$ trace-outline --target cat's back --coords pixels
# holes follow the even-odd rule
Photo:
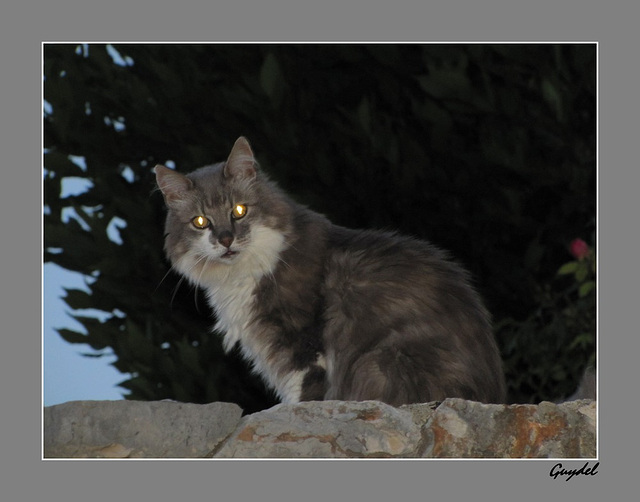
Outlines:
[[[328,399],[359,399],[360,395],[376,396],[387,403],[423,402],[451,397],[459,397],[497,403],[505,398],[501,363],[492,332],[489,315],[471,284],[466,271],[441,250],[427,242],[390,232],[350,230],[335,226],[329,234],[325,276],[326,320],[325,341],[330,367]]]
[[[466,303],[480,301],[470,284],[469,276],[465,269],[451,259],[449,254],[428,242],[393,232],[370,230],[353,230],[335,226],[330,232],[328,240],[327,284],[331,287],[371,287],[377,290],[381,297],[390,296],[395,291],[406,293],[415,290],[425,292],[416,296],[414,300],[427,302],[429,307],[433,306],[433,301],[461,300]],[[437,290],[448,294],[443,297],[437,298],[429,297],[429,293]]]

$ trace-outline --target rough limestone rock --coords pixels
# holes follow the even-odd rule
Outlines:
[[[396,408],[377,401],[352,402],[332,401],[284,404],[241,418],[241,409],[233,403],[217,403],[202,405],[167,402],[107,401],[72,402],[45,408],[44,419],[45,457],[154,457],[165,458],[188,457],[243,458],[468,458],[478,457],[501,458],[596,458],[596,401],[582,400],[556,404],[545,402],[535,405],[522,404],[506,405],[485,404],[459,399],[448,399],[441,403],[412,404]]]
[[[538,405],[499,405],[485,404],[457,399],[446,399],[435,411],[424,430],[426,449],[421,453],[423,457],[443,457],[468,458],[473,457],[496,458],[543,458],[596,457],[596,402],[589,400],[568,402],[557,405],[550,402],[543,402]]]
[[[235,404],[218,402],[205,405],[171,402],[143,402],[123,401],[75,401],[44,408],[44,457],[117,458],[152,457],[169,458],[202,457],[211,451],[230,434],[234,431],[241,418],[242,410]]]
[[[268,410],[245,417],[236,431],[214,457],[312,457],[316,458],[329,457],[343,458],[348,457],[400,457],[411,456],[420,440],[420,429],[414,422],[410,413],[376,401],[353,402],[333,401],[324,401],[295,404],[280,404]]]

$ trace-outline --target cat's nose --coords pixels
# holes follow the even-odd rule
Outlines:
[[[233,234],[229,231],[224,231],[219,234],[218,238],[218,242],[227,248],[231,248],[230,247],[234,240],[234,238]]]

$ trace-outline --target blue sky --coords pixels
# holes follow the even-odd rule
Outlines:
[[[128,376],[121,373],[110,365],[116,358],[111,353],[99,358],[82,356],[83,353],[97,353],[88,345],[69,344],[60,337],[55,328],[66,328],[84,332],[84,328],[69,315],[70,310],[62,299],[65,293],[63,288],[83,289],[87,291],[86,280],[81,274],[68,271],[52,263],[48,263],[43,266],[43,405],[48,406],[74,400],[121,400],[126,390],[116,386]],[[81,178],[66,178],[63,180],[61,197],[74,193],[81,193],[90,187],[91,183]],[[114,221],[109,230],[109,235],[112,240],[119,242],[117,227],[124,225],[124,221]],[[70,209],[63,212],[63,219],[74,218],[74,211]],[[82,168],[86,168],[83,158],[74,156],[73,160]],[[82,311],[82,315],[100,315],[99,311]]]
[[[44,405],[48,406],[74,400],[113,400],[122,399],[127,390],[117,387],[118,383],[126,379],[127,375],[121,373],[109,364],[116,359],[113,355],[97,358],[83,356],[82,353],[91,353],[95,352],[87,345],[69,344],[58,335],[54,328],[66,328],[82,331],[82,325],[68,315],[69,310],[61,297],[65,295],[62,287],[84,289],[84,280],[80,274],[67,271],[54,264],[48,263],[43,266],[43,397]]]

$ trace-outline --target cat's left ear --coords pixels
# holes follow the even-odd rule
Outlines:
[[[226,178],[241,179],[252,180],[256,175],[256,164],[253,153],[247,140],[243,137],[239,137],[236,141],[227,160],[223,173]]]

